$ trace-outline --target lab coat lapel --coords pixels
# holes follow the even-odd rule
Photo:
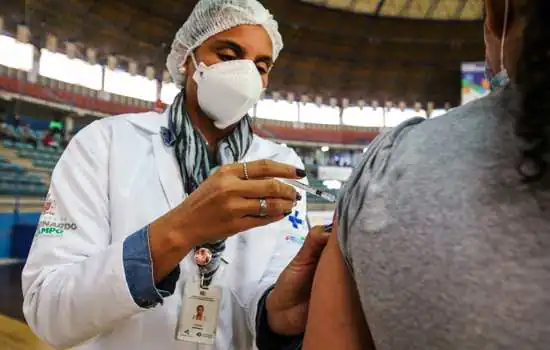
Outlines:
[[[165,145],[160,134],[154,134],[152,137],[154,157],[155,163],[163,190],[170,207],[172,209],[179,205],[184,198],[185,194],[183,189],[183,185],[178,164],[174,152],[174,148]]]

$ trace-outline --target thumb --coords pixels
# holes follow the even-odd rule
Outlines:
[[[294,260],[295,262],[305,264],[317,262],[320,257],[322,252],[328,241],[332,230],[332,224],[325,226],[316,226],[311,229],[306,238],[303,245],[300,250],[297,254]]]

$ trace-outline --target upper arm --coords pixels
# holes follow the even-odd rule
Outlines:
[[[354,237],[365,232],[363,228],[366,219],[375,222],[380,219],[373,216],[380,202],[375,200],[379,196],[383,197],[388,179],[387,174],[392,153],[399,141],[411,127],[422,122],[423,118],[414,118],[380,136],[370,144],[361,163],[357,166],[345,185],[338,203],[337,218],[332,235],[319,263],[315,277],[311,299],[304,349],[375,349],[364,315],[369,310],[363,310],[354,278],[362,277],[369,256],[353,253],[361,251],[356,245],[357,241]],[[359,266],[360,270],[354,270]]]
[[[303,348],[304,350],[343,349],[350,350],[359,349],[363,350],[374,349],[368,328],[362,310],[355,284],[344,261],[341,251],[336,238],[336,232],[333,233],[322,255],[315,275],[309,309],[308,319]]]

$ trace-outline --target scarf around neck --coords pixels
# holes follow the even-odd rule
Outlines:
[[[220,166],[237,162],[244,158],[252,143],[253,135],[250,116],[246,115],[231,132],[218,143],[215,155],[210,154],[206,140],[198,129],[194,127],[185,107],[185,94],[183,89],[175,98],[169,109],[169,130],[175,139],[174,148],[182,179],[185,192],[189,195],[210,175]],[[204,284],[208,285],[219,266],[221,258],[221,254],[225,248],[225,240],[201,244],[198,248],[208,248],[212,253],[212,260],[208,265],[199,267]]]

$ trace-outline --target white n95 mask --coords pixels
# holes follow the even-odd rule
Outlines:
[[[196,70],[192,77],[197,84],[197,93],[199,106],[208,117],[213,120],[215,126],[219,129],[224,129],[236,123],[245,116],[250,109],[259,101],[263,90],[261,77],[254,62],[250,60],[237,60],[221,62],[207,67],[203,62],[197,65],[193,55],[192,57]]]

